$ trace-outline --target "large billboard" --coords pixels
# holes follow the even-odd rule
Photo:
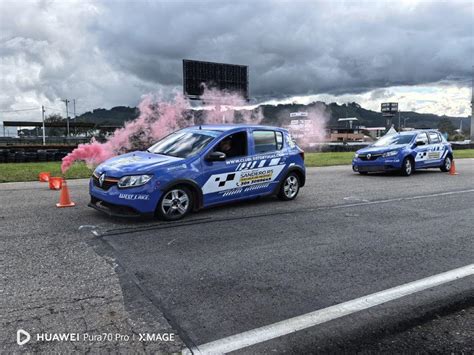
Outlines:
[[[385,116],[389,116],[387,117],[394,116],[398,111],[398,103],[392,102],[388,102],[390,103],[382,103],[381,106],[381,111],[384,117]]]
[[[249,96],[248,83],[248,67],[244,65],[225,64],[183,59],[183,93],[190,98],[197,99],[203,94],[204,85],[208,87],[239,94],[247,100]]]

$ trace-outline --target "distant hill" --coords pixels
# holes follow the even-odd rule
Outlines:
[[[327,104],[320,102],[315,102],[308,105],[294,104],[266,105],[261,106],[264,117],[262,124],[281,125],[286,118],[289,118],[289,112],[305,111],[316,107],[326,112],[329,117],[328,126],[333,127],[339,126],[337,121],[339,118],[352,117],[358,118],[358,125],[369,127],[385,126],[386,120],[380,112],[373,111],[365,109],[355,102],[341,105],[335,103]],[[134,107],[117,106],[108,110],[100,108],[83,114],[77,117],[77,121],[92,122],[100,124],[122,124],[126,121],[130,121],[138,117],[139,113],[138,109]],[[433,114],[409,112],[401,112],[401,124],[407,118],[406,123],[408,127],[421,128],[437,128],[442,120],[449,119],[455,128],[459,128],[461,120],[464,129],[467,129],[470,124],[470,118],[444,116],[440,116]],[[398,117],[394,117],[393,122],[397,127],[398,124]]]

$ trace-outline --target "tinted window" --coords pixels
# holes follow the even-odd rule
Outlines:
[[[185,131],[178,131],[164,138],[148,149],[149,152],[159,154],[172,156],[176,157],[185,158],[196,154],[204,148],[214,139],[213,135],[209,134]]]
[[[428,144],[428,137],[426,133],[421,133],[417,136],[417,140],[419,141],[423,141],[426,144]]]
[[[224,138],[214,147],[213,151],[219,151],[225,153],[227,158],[243,156],[247,155],[247,136],[246,132],[239,132],[228,136]]]
[[[253,134],[255,149],[255,153],[262,153],[269,152],[282,149],[283,145],[283,138],[281,132],[271,131],[255,131],[251,134]]]
[[[439,136],[438,133],[434,132],[431,132],[429,133],[430,143],[434,144],[435,143],[439,143],[441,141]]]

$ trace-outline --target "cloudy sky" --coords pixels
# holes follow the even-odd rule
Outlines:
[[[182,58],[242,64],[249,65],[251,97],[256,101],[308,102],[314,100],[343,102],[355,101],[368,108],[378,110],[382,101],[399,101],[401,109],[461,116],[469,116],[474,50],[474,6],[472,1],[345,1],[146,1],[142,0],[114,1],[93,1],[77,0],[50,1],[0,0],[0,120],[19,119],[40,119],[38,111],[6,111],[36,108],[43,104],[51,109],[63,110],[62,98],[77,99],[77,113],[95,108],[137,104],[143,94],[161,92],[164,96],[182,88]]]

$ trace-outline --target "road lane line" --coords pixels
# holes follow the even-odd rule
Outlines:
[[[237,350],[266,341],[302,330],[320,324],[357,312],[394,300],[459,279],[474,275],[474,263],[466,266],[398,286],[339,304],[282,321],[221,339],[204,344],[192,349],[184,349],[182,354],[222,354]]]

